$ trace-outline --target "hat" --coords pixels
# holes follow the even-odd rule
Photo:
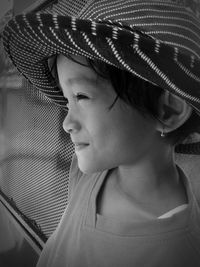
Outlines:
[[[7,24],[3,32],[3,43],[6,51],[17,69],[37,88],[57,104],[65,108],[66,101],[51,73],[48,64],[48,59],[52,56],[58,54],[67,54],[81,55],[92,59],[96,59],[125,70],[166,90],[180,97],[193,107],[196,112],[200,114],[200,0],[150,0],[146,1],[138,0],[68,0],[64,0],[43,11],[18,15]],[[196,140],[190,144],[181,144],[181,153],[200,152],[200,143]]]

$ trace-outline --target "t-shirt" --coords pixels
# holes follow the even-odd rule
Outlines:
[[[188,204],[183,204],[179,206],[178,206],[175,208],[174,208],[171,210],[165,213],[158,217],[158,219],[161,219],[170,217],[174,214],[179,212],[185,209],[186,207],[187,209]]]
[[[175,267],[200,267],[200,210],[189,182],[181,170],[180,173],[187,192],[188,204],[186,208],[170,217],[162,219],[153,219],[142,222],[120,221],[108,218],[97,214],[96,209],[96,199],[103,183],[107,176],[108,171],[88,175],[81,173],[77,166],[76,157],[73,161],[70,174],[70,200],[68,205],[57,228],[50,238],[41,254],[37,267],[115,267]]]

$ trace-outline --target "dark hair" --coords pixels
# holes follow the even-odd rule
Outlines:
[[[140,78],[136,76],[125,70],[120,69],[113,66],[100,61],[96,60],[87,59],[89,66],[97,73],[103,77],[110,80],[113,87],[118,97],[139,111],[144,115],[149,115],[158,120],[158,105],[159,99],[164,92],[164,89]],[[177,145],[183,142],[187,137],[196,132],[200,132],[200,118],[198,114],[193,110],[189,118],[185,123],[175,130],[167,134],[166,138],[169,140],[172,145]]]
[[[98,60],[94,60],[87,58],[88,66],[92,68],[95,72],[103,78],[110,81],[117,95],[117,96],[110,108],[112,108],[118,98],[122,99],[122,100],[136,109],[145,116],[150,116],[158,120],[158,105],[159,99],[164,92],[164,89],[140,78],[134,75],[127,71],[105,63]],[[200,131],[200,118],[198,114],[193,110],[188,120],[181,126],[177,129],[167,134],[166,139],[168,139],[171,144],[174,145],[181,143],[191,134]],[[73,61],[85,66],[84,64],[76,60],[69,55],[67,57]],[[54,77],[58,78],[57,69],[54,62],[54,67],[55,73]]]

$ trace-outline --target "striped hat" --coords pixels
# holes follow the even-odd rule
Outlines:
[[[18,15],[7,24],[3,32],[3,43],[6,51],[14,64],[23,75],[37,88],[57,104],[65,108],[66,101],[51,73],[48,64],[48,58],[57,54],[68,54],[81,55],[93,59],[98,59],[119,68],[124,69],[141,78],[159,86],[182,98],[188,103],[199,113],[200,109],[200,0],[111,0],[64,0],[43,11]]]

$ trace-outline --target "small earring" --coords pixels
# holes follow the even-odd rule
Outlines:
[[[161,133],[161,137],[163,138],[167,135],[164,133],[164,126]]]

